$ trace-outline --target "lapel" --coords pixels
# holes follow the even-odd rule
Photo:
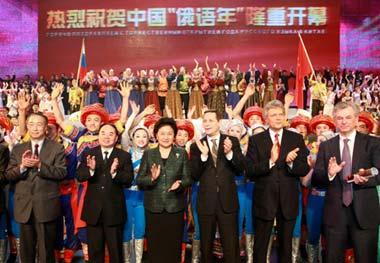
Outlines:
[[[114,147],[111,153],[108,157],[108,163],[105,162],[102,151],[101,146],[97,146],[97,149],[95,154],[96,156],[96,160],[101,160],[101,165],[104,167],[110,167],[113,161],[113,158],[115,158],[116,152],[115,154],[116,148]]]
[[[336,158],[336,160],[339,165],[341,162],[340,144],[340,135],[338,135],[331,139],[331,144],[329,145],[333,145],[333,151],[331,156],[337,157]]]
[[[39,154],[39,158],[42,160],[44,160],[48,159],[48,157],[50,153],[50,152],[46,150],[50,147],[49,146],[50,141],[46,138],[45,138],[40,150]],[[31,143],[30,146],[31,148]]]
[[[172,164],[176,162],[176,158],[177,148],[175,145],[173,145],[167,158],[165,167],[164,167],[159,149],[159,147],[154,148],[153,153],[154,156],[153,157],[154,163],[161,166],[161,170],[166,167],[170,167],[171,165]]]
[[[286,143],[287,141],[286,137],[287,139],[288,131],[284,128],[283,127],[282,134],[280,145],[280,151],[279,158],[288,153],[287,149],[288,143]],[[286,156],[285,157],[286,159]]]
[[[353,153],[352,160],[352,173],[357,172],[360,168],[358,166],[360,162],[360,154],[365,152],[364,146],[365,146],[363,139],[364,138],[361,133],[357,132],[355,138]]]
[[[224,147],[223,145],[224,141],[227,137],[226,135],[222,134],[220,134],[219,144],[218,147],[217,162],[224,156]]]

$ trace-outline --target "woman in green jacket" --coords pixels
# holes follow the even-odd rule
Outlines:
[[[158,147],[144,151],[142,161],[137,179],[137,183],[144,191],[144,202],[146,221],[146,233],[148,245],[148,254],[149,262],[153,263],[157,262],[176,263],[180,262],[181,252],[181,246],[184,223],[185,197],[184,192],[185,188],[191,185],[191,181],[190,172],[188,164],[188,156],[185,150],[174,145],[174,141],[177,131],[176,122],[171,118],[161,118],[155,125],[154,130],[154,134],[158,143]]]

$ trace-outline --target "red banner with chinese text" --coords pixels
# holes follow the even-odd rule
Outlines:
[[[287,1],[283,0],[267,1],[228,0],[216,1],[123,1],[119,0],[101,1],[58,1],[40,1],[39,12],[39,73],[43,74],[76,72],[78,64],[78,53],[81,48],[82,38],[86,38],[86,55],[88,68],[98,71],[103,68],[114,68],[117,72],[129,67],[133,69],[159,68],[183,65],[192,67],[194,57],[203,65],[204,57],[209,56],[210,67],[215,62],[221,63],[228,62],[232,68],[239,64],[242,70],[246,70],[249,63],[254,62],[258,65],[263,63],[269,66],[275,63],[283,69],[295,68],[298,43],[298,31],[302,34],[304,41],[308,43],[308,51],[316,68],[323,66],[336,67],[339,63],[339,33],[340,1],[331,0]]]

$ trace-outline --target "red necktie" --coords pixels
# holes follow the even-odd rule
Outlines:
[[[277,132],[275,135],[275,144],[277,145],[278,149],[278,153],[279,155],[280,151],[281,146],[279,142],[279,135]]]

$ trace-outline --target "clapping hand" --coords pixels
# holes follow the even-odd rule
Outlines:
[[[112,163],[111,165],[110,172],[113,179],[116,175],[116,174],[119,164],[118,158],[114,158]]]
[[[179,188],[181,184],[181,180],[178,180],[174,182],[168,191],[168,192],[175,191]]]
[[[298,151],[300,150],[299,148],[295,148],[295,149],[291,151],[287,154],[286,161],[287,163],[291,163],[292,162],[296,159],[298,155]]]
[[[39,168],[40,166],[40,161],[38,157],[32,154],[31,150],[28,150],[24,152],[22,156],[21,165],[20,164],[21,169],[30,168]]]
[[[160,169],[161,169],[160,165],[154,164],[153,164],[151,168],[151,177],[152,181],[154,181],[159,177],[160,173]]]
[[[345,164],[345,162],[344,161],[339,164],[337,164],[336,159],[336,157],[332,157],[329,159],[328,170],[329,177],[333,177],[338,173],[341,171]]]
[[[206,141],[200,142],[202,141],[198,140],[196,142],[198,148],[201,153],[201,155],[208,156],[209,150],[208,146]]]
[[[229,154],[232,150],[232,142],[228,136],[224,141],[223,145],[224,149],[224,151],[225,155]]]

